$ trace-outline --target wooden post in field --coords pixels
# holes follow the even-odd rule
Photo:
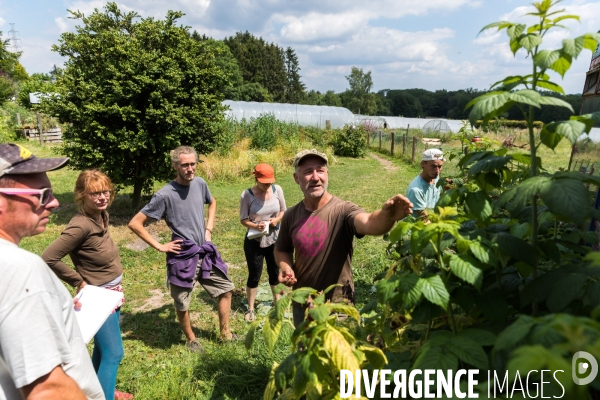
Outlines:
[[[402,153],[404,156],[406,149],[407,135],[405,134],[403,134],[402,137]]]
[[[394,156],[395,138],[395,133],[393,130],[391,133],[391,156]]]
[[[21,121],[20,114],[18,113],[16,113],[17,125],[20,129],[21,125]]]
[[[577,151],[577,145],[573,145],[572,150],[569,161],[568,167],[568,171],[572,170],[571,169],[571,166],[574,155]]]
[[[39,141],[41,145],[43,145],[42,128],[41,117],[39,113],[40,112],[36,112],[37,121],[39,137]]]
[[[379,130],[379,151],[381,151],[382,147],[382,132],[383,131]]]
[[[414,163],[415,157],[416,148],[417,138],[415,137],[413,137],[412,150],[412,154],[411,163]]]

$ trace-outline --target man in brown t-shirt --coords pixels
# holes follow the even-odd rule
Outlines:
[[[338,303],[345,300],[354,303],[354,286],[352,276],[351,263],[353,251],[353,238],[368,235],[381,235],[389,231],[395,222],[411,213],[412,203],[405,197],[399,194],[386,201],[380,210],[368,213],[353,203],[344,201],[328,192],[328,160],[326,155],[313,149],[300,151],[296,156],[293,163],[295,169],[294,178],[304,195],[304,199],[286,211],[282,220],[279,236],[275,246],[275,257],[280,270],[279,281],[294,288],[311,287],[320,291],[337,282],[341,286],[328,293],[328,299]],[[301,305],[294,303],[294,322],[297,326],[303,318]]]

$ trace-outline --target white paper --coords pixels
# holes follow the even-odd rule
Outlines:
[[[247,236],[249,239],[253,239],[268,235],[269,231],[269,227],[268,223],[267,223],[264,230],[256,230],[258,229],[249,228]]]
[[[123,297],[123,293],[117,291],[86,284],[76,297],[82,305],[81,310],[75,310],[75,315],[77,319],[80,330],[85,343],[89,342],[97,332],[117,306],[121,304]]]

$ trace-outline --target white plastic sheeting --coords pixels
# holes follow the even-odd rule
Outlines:
[[[244,119],[248,121],[252,118],[256,118],[261,115],[270,113],[274,114],[276,119],[280,121],[297,123],[302,126],[311,126],[321,128],[325,128],[328,120],[332,128],[341,128],[348,124],[352,124],[354,117],[351,111],[342,107],[322,106],[276,103],[252,102],[226,100],[221,103],[229,107],[225,114],[226,118],[232,118],[237,121]]]
[[[408,127],[416,129],[424,129],[427,123],[434,121],[430,125],[438,126],[443,125],[439,122],[443,122],[448,125],[449,129],[453,132],[457,133],[463,125],[462,120],[451,120],[440,118],[410,118],[400,117],[378,116],[373,116],[355,115],[355,124],[359,124],[374,125],[380,128],[383,128],[385,123],[388,129],[395,129],[408,128]]]

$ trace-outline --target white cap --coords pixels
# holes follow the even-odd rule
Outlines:
[[[420,161],[433,161],[437,160],[441,161],[445,161],[442,150],[436,149],[429,149],[425,151],[424,151],[422,155],[422,160]]]

